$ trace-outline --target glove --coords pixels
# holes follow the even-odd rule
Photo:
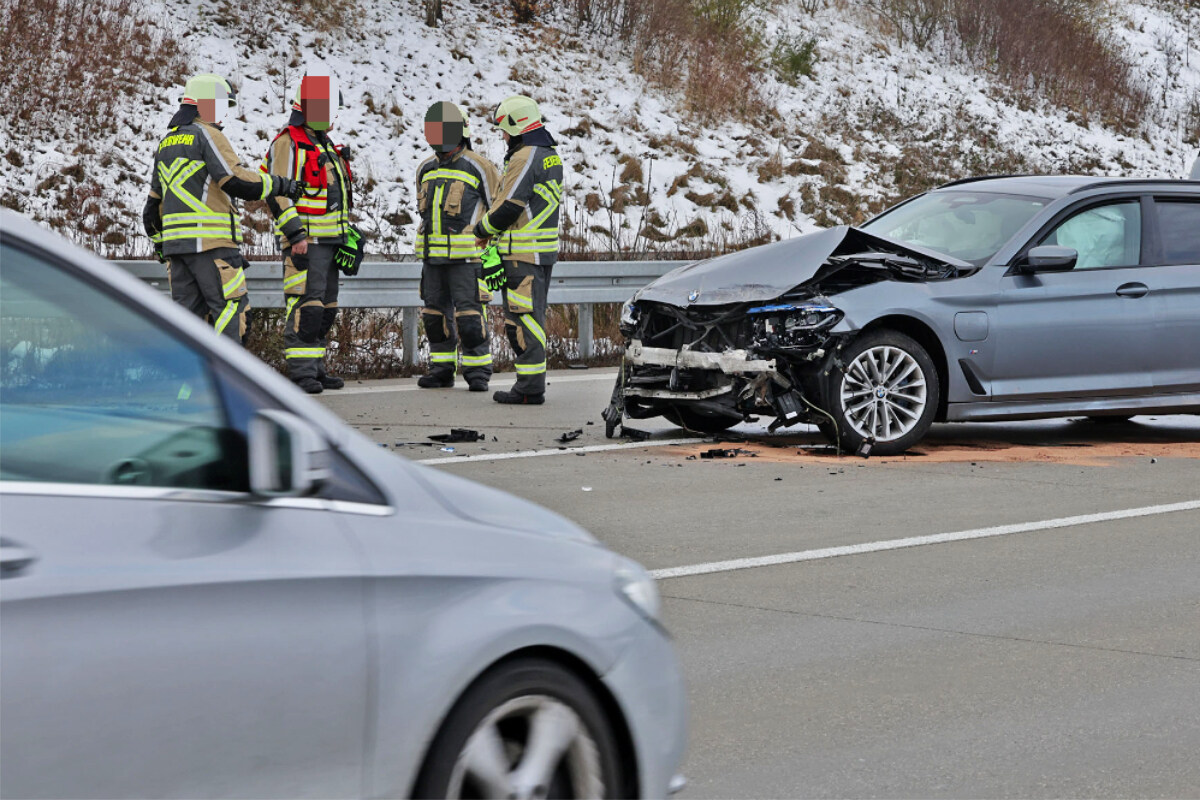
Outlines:
[[[286,197],[293,201],[297,200],[307,187],[304,182],[277,176],[273,176],[273,180],[278,184],[274,195]]]
[[[502,289],[505,283],[505,270],[496,245],[491,245],[482,252],[482,279],[489,290],[494,292]]]
[[[163,252],[163,248],[161,244],[155,244],[154,249],[154,253],[155,257],[159,262],[164,264],[168,263],[168,260]]]
[[[339,247],[335,252],[333,262],[335,267],[346,276],[353,276],[357,274],[361,265],[364,255],[364,238],[361,232],[354,226],[350,226],[348,230],[347,242]]]
[[[334,147],[344,161],[348,162],[352,161],[354,157],[352,148],[348,145],[341,145]]]

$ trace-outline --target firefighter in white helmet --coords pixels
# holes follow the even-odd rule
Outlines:
[[[201,74],[188,79],[180,107],[169,123],[170,130],[157,146],[149,195],[143,211],[143,224],[161,261],[167,259],[172,299],[212,324],[217,332],[241,344],[246,331],[246,316],[249,306],[244,270],[245,260],[239,250],[242,239],[240,213],[235,199],[251,200],[297,196],[303,191],[303,182],[261,174],[242,165],[221,128],[237,98],[233,86],[224,78],[214,74]]]
[[[516,355],[517,380],[512,390],[495,392],[492,399],[503,404],[543,404],[545,397],[546,349],[545,324],[549,283],[553,264],[557,261],[559,245],[558,231],[562,198],[563,165],[535,100],[516,94],[499,103],[492,116],[492,122],[501,130],[508,147],[499,192],[487,212],[473,230],[480,248],[490,243],[497,247],[502,262],[491,267],[485,254],[483,276],[489,288],[504,290],[506,333]]]

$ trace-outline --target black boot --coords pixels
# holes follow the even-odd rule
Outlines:
[[[322,392],[324,388],[321,382],[315,378],[309,377],[304,377],[293,381],[308,394],[318,394]]]
[[[470,392],[486,392],[488,388],[488,380],[485,378],[474,378],[468,380],[468,387]]]
[[[322,373],[317,377],[324,389],[338,390],[343,388],[345,384],[343,378]]]
[[[453,387],[455,382],[453,374],[444,374],[430,373],[419,378],[417,383],[420,388],[449,388]]]
[[[545,400],[544,393],[540,394],[525,394],[515,390],[505,391],[496,391],[493,396],[494,401],[503,404],[516,404],[539,405],[544,404]]]

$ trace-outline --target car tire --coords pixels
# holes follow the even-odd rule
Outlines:
[[[738,424],[742,421],[736,418],[699,411],[683,406],[673,406],[664,412],[664,417],[674,424],[688,431],[705,434],[716,434],[721,433]]]
[[[627,794],[621,760],[611,722],[593,692],[579,677],[555,663],[539,659],[519,659],[499,665],[478,679],[456,703],[431,744],[414,789],[416,798],[515,797],[617,798]],[[553,764],[532,789],[512,783],[529,752],[525,750],[539,726]]]
[[[907,335],[887,328],[867,333],[852,343],[840,356],[836,367],[825,380],[823,404],[831,419],[820,423],[819,429],[845,452],[856,453],[871,440],[870,454],[883,456],[900,454],[922,440],[932,424],[940,403],[940,382],[935,364],[923,346]]]

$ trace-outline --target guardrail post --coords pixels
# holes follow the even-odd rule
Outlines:
[[[416,307],[403,307],[402,312],[402,339],[405,362],[412,366],[420,366],[420,355],[418,347],[418,332],[420,317],[420,309]]]
[[[580,359],[588,359],[594,356],[595,352],[594,341],[594,328],[593,305],[589,303],[580,303],[578,307],[578,347]]]

